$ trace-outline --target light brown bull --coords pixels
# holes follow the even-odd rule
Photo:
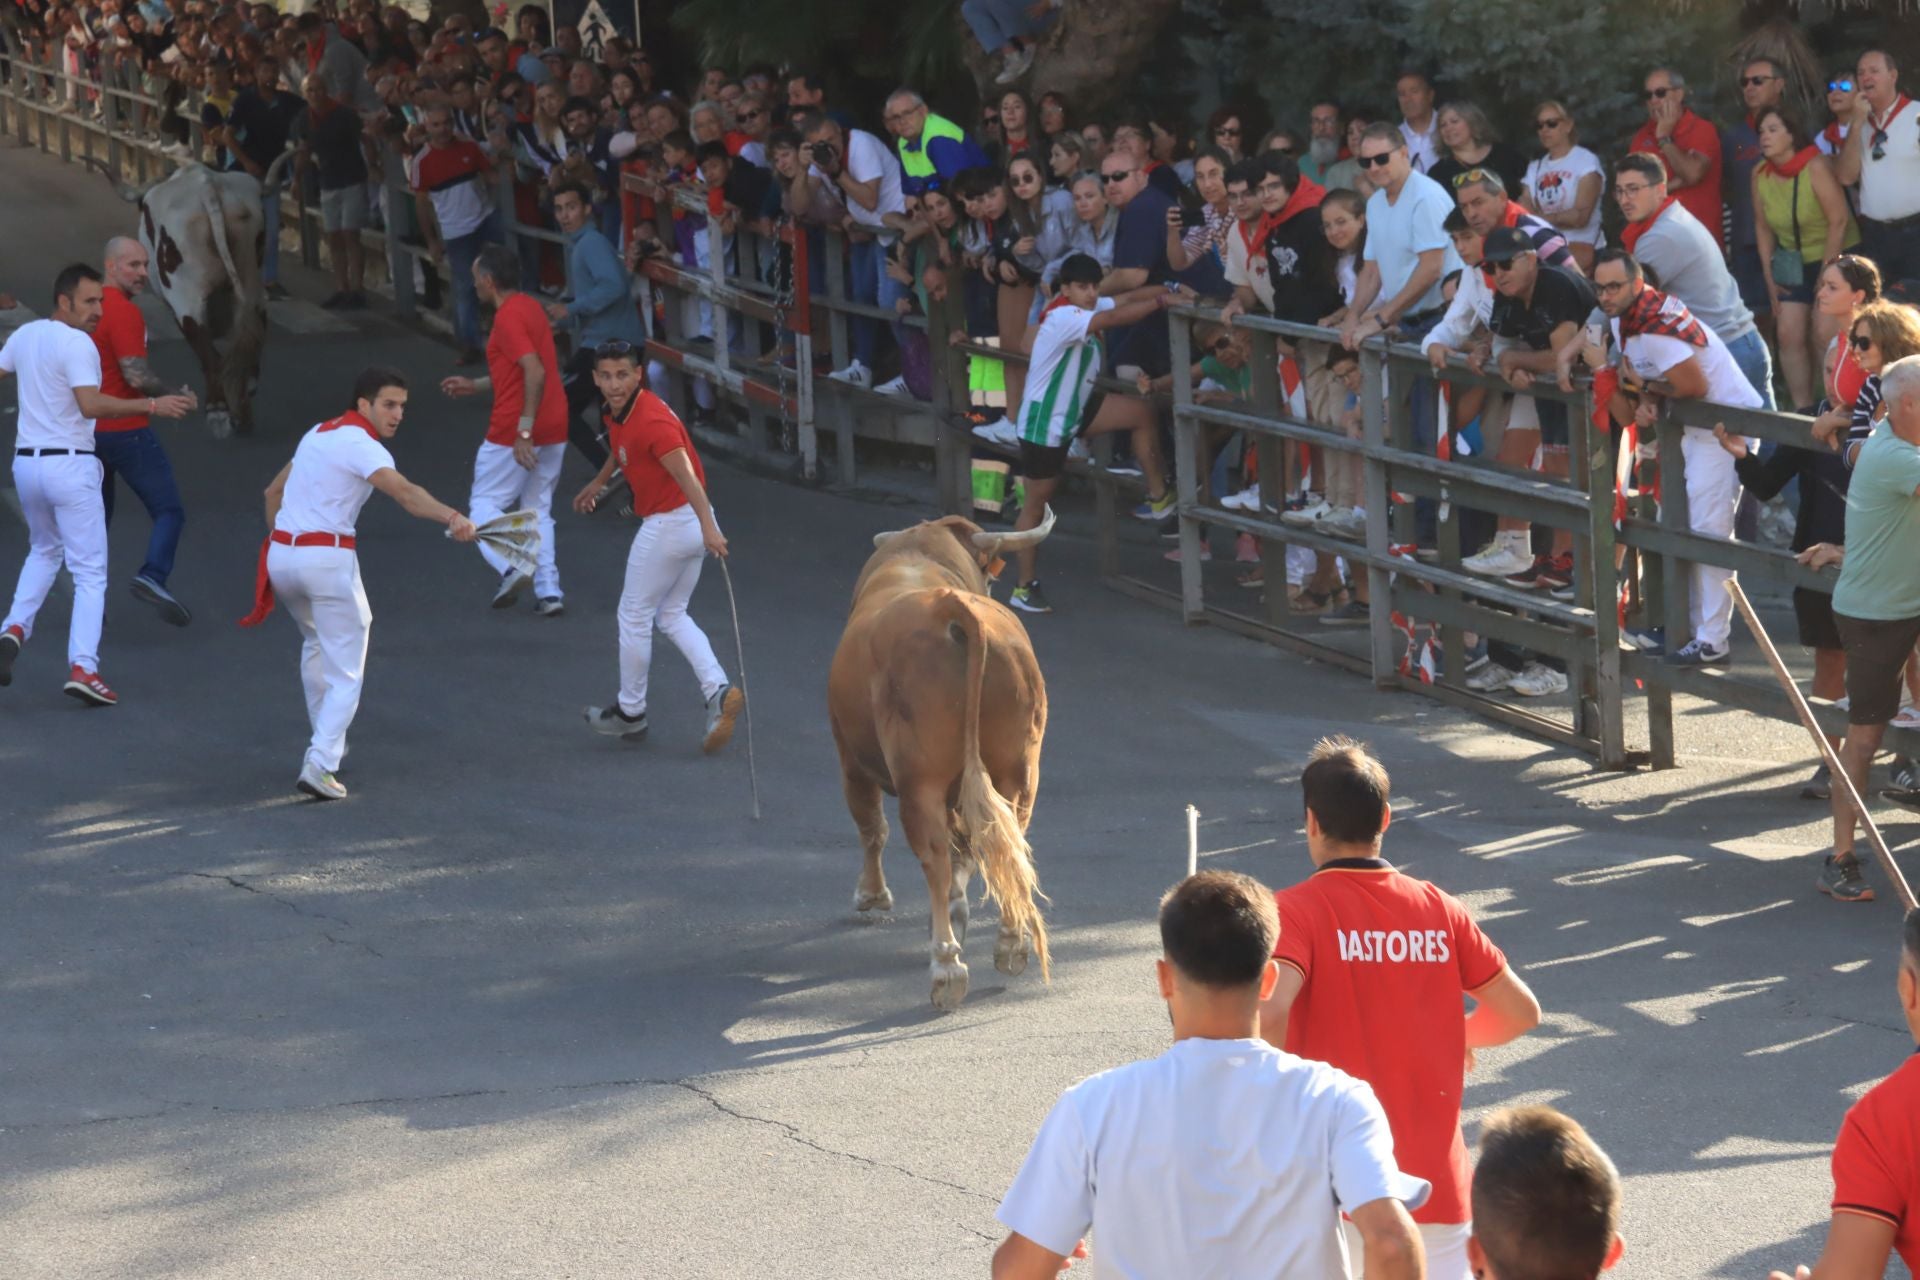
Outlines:
[[[1047,708],[1044,684],[1025,629],[1013,613],[986,594],[1002,555],[1045,539],[1054,522],[1051,511],[1039,527],[1020,534],[987,533],[963,518],[950,517],[875,536],[876,548],[856,584],[851,615],[832,664],[829,683],[830,720],[841,763],[845,796],[865,849],[854,905],[861,912],[893,906],[880,861],[889,832],[882,793],[897,796],[901,823],[925,874],[930,899],[932,1002],[941,1010],[957,1009],[968,991],[968,970],[961,957],[969,917],[968,886],[976,867],[1002,913],[994,966],[1007,975],[1023,972],[1031,949],[1048,977],[1050,959],[1032,854],[1025,836],[1036,796]]]

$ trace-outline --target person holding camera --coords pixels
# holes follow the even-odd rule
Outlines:
[[[887,251],[898,239],[898,232],[886,222],[887,216],[905,214],[901,167],[892,152],[875,136],[860,129],[847,129],[820,111],[806,110],[795,116],[794,125],[805,142],[806,173],[795,184],[795,198],[803,207],[812,201],[814,188],[825,186],[836,192],[846,204],[852,301],[891,311],[906,289],[886,273]],[[863,388],[872,388],[881,324],[868,317],[854,320],[855,357],[848,366],[829,375],[832,379]]]

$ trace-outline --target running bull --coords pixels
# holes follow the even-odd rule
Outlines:
[[[145,188],[131,188],[98,161],[92,161],[139,210],[138,239],[150,256],[154,286],[171,310],[201,366],[206,388],[207,422],[216,438],[252,432],[252,404],[267,327],[266,299],[261,274],[265,222],[261,206],[262,182],[243,172],[218,173],[198,163],[184,163],[169,176]],[[285,155],[269,168],[266,183],[278,182]]]
[[[865,860],[855,893],[856,911],[892,908],[880,860],[889,833],[881,793],[897,796],[901,823],[925,874],[930,899],[932,1002],[943,1011],[957,1009],[968,991],[968,969],[961,959],[968,922],[968,886],[976,868],[1001,912],[994,967],[1007,975],[1023,972],[1031,949],[1048,977],[1050,960],[1032,852],[1025,835],[1036,796],[1047,707],[1044,683],[1024,627],[1011,611],[988,596],[990,576],[1000,568],[1001,556],[1045,539],[1055,520],[1050,510],[1038,528],[1015,534],[990,533],[957,516],[875,536],[875,549],[857,581],[851,615],[830,669],[830,720],[841,763],[845,799],[861,836]]]

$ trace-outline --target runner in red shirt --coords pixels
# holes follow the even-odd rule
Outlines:
[[[1838,1280],[1883,1275],[1892,1252],[1897,1252],[1910,1271],[1920,1276],[1920,1054],[1908,1056],[1901,1066],[1849,1108],[1836,1141],[1831,1162],[1834,1185],[1829,1233],[1822,1255],[1811,1271],[1801,1266],[1795,1274],[1802,1280]],[[1907,912],[1896,988],[1911,1037],[1920,1042],[1920,908]],[[1783,1272],[1773,1272],[1771,1280],[1789,1280]]]
[[[1342,737],[1319,742],[1303,775],[1308,848],[1316,869],[1306,881],[1278,893],[1280,982],[1262,1011],[1262,1035],[1290,1053],[1329,1063],[1371,1084],[1387,1115],[1401,1168],[1432,1183],[1432,1196],[1413,1216],[1422,1233],[1432,1280],[1469,1280],[1466,1242],[1470,1233],[1470,1170],[1458,1119],[1465,1076],[1474,1050],[1506,1043],[1538,1025],[1540,1005],[1460,902],[1433,885],[1403,874],[1378,855],[1390,818],[1388,773],[1361,745]],[[1462,994],[1476,1000],[1475,1012],[1462,1018]]]
[[[185,627],[191,620],[191,613],[167,587],[186,518],[169,457],[144,414],[100,419],[95,422],[95,449],[105,474],[103,494],[107,522],[113,519],[117,481],[123,481],[143,503],[153,522],[145,559],[130,588],[136,597],[152,605],[169,624]],[[137,240],[118,236],[106,245],[104,266],[106,278],[100,320],[92,336],[100,357],[103,394],[132,401],[184,392],[163,382],[148,366],[148,336],[145,320],[133,299],[147,287],[150,254]]]
[[[600,471],[575,497],[574,510],[590,515],[617,468],[632,490],[634,514],[644,521],[631,546],[618,613],[621,682],[617,701],[605,707],[588,707],[586,717],[594,731],[634,742],[646,737],[648,681],[653,632],[657,626],[692,665],[708,710],[703,749],[712,754],[727,743],[745,700],[744,692],[730,685],[706,635],[686,612],[707,552],[726,558],[729,546],[717,525],[705,488],[705,471],[683,423],[666,403],[646,388],[637,346],[620,340],[597,348],[592,376],[603,397],[602,418],[608,426],[610,455]]]

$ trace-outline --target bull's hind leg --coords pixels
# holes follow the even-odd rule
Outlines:
[[[853,906],[856,912],[889,911],[893,905],[893,897],[886,884],[882,864],[882,856],[889,834],[881,788],[860,771],[843,766],[843,790],[849,811],[859,831],[863,848],[864,862],[856,887]]]
[[[900,815],[905,834],[922,865],[929,892],[931,937],[930,950],[931,1000],[943,1012],[957,1009],[968,992],[968,969],[961,959],[962,949],[950,908],[954,875],[948,809],[943,793],[901,792]],[[964,930],[964,908],[959,922]]]
[[[993,785],[1009,802],[1014,810],[1022,836],[1027,832],[1037,794],[1038,768],[1037,758],[1009,777],[993,778]],[[1012,977],[1023,972],[1029,960],[1031,940],[1024,932],[1010,929],[1003,916],[994,951],[995,969]]]

